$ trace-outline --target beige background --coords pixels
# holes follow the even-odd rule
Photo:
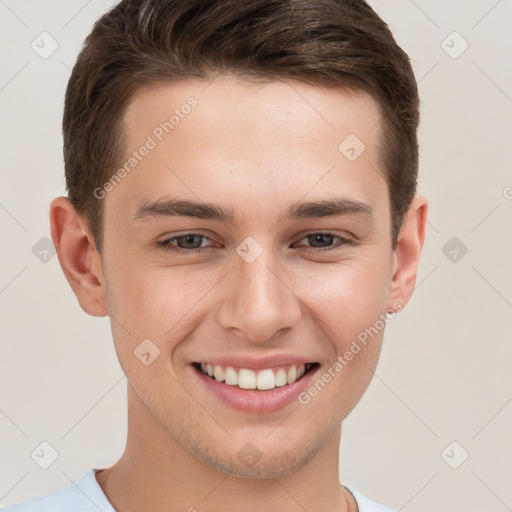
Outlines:
[[[367,393],[344,424],[341,451],[341,480],[380,502],[408,512],[500,512],[512,509],[512,335],[512,152],[511,0],[374,0],[370,3],[389,24],[398,42],[412,58],[422,99],[420,190],[430,201],[429,225],[415,293],[407,308],[387,327],[381,361]],[[39,261],[44,254],[44,237],[49,237],[48,208],[51,198],[64,193],[61,128],[64,91],[76,56],[94,21],[114,3],[109,0],[0,0],[0,36],[2,63],[0,70],[1,152],[0,223],[2,242],[0,277],[0,311],[2,328],[0,386],[0,504],[8,505],[66,485],[91,467],[105,467],[116,461],[124,447],[126,431],[126,380],[115,356],[108,319],[89,317],[80,309],[55,256]],[[45,440],[58,451],[58,459],[46,470],[38,466],[30,455]],[[59,43],[55,52],[44,60],[30,46],[44,30]],[[457,469],[451,468],[461,461],[466,451],[470,457]],[[455,246],[459,260],[450,260]],[[470,45],[457,59],[466,42]],[[462,257],[461,243],[468,249]]]

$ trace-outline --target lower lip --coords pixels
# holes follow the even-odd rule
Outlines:
[[[264,413],[278,411],[296,400],[299,394],[307,388],[311,379],[316,373],[320,366],[313,367],[299,379],[295,383],[265,391],[255,390],[245,390],[238,387],[228,385],[204,374],[198,369],[192,366],[193,371],[211,392],[217,396],[220,400],[234,408],[245,411],[256,413]]]

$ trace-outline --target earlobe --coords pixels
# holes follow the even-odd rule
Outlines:
[[[428,210],[428,202],[424,196],[417,194],[414,198],[409,209],[400,231],[393,257],[393,265],[389,301],[388,306],[389,310],[398,310],[403,308],[408,302],[414,291],[421,252],[424,243]]]
[[[85,222],[77,213],[67,197],[58,197],[52,201],[50,208],[50,218],[51,234],[62,269],[83,310],[92,316],[108,316],[105,293],[105,285],[102,272],[101,260],[96,250],[93,238],[89,233]]]

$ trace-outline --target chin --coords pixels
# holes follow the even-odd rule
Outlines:
[[[263,456],[253,464],[246,464],[240,461],[235,454],[230,460],[223,456],[216,457],[210,453],[207,457],[203,457],[202,463],[215,470],[220,472],[237,478],[252,479],[272,479],[281,478],[291,473],[295,472],[305,465],[314,455],[307,456],[302,452],[298,458],[289,453],[277,455],[275,455],[270,458]]]
[[[228,444],[218,443],[210,443],[206,446],[201,445],[190,438],[184,440],[182,446],[202,464],[214,470],[237,478],[254,479],[270,479],[281,478],[299,470],[315,457],[325,443],[325,436],[319,436],[311,442],[311,436],[301,435],[295,433],[287,436],[288,444],[281,438],[276,437],[274,442],[268,438],[268,432],[262,432],[260,438],[256,436],[246,437],[240,441],[236,438],[230,438]]]

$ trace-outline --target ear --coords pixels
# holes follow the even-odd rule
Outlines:
[[[392,276],[388,306],[388,311],[397,311],[403,308],[408,302],[414,290],[421,251],[423,247],[425,235],[428,210],[428,202],[424,196],[417,194],[414,198],[408,211],[405,218],[398,237],[397,244],[393,253],[393,265]]]
[[[94,316],[109,316],[106,304],[105,287],[103,276],[101,259],[97,251],[92,237],[89,233],[86,223],[77,213],[67,197],[58,197],[52,201],[50,208],[50,214],[51,236],[63,271],[83,310],[87,313]]]

